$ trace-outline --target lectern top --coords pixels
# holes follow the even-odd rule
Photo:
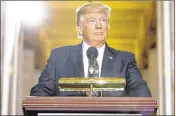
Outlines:
[[[98,78],[100,77],[94,78],[77,77],[75,78],[63,78],[59,79],[59,85],[60,91],[91,91],[89,90],[96,91],[111,91],[124,90],[124,88],[126,84],[126,79],[121,77],[104,77]]]

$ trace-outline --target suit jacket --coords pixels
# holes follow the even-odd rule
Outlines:
[[[39,78],[39,80],[38,84],[33,87],[30,94],[32,96],[86,96],[86,92],[63,92],[59,91],[58,84],[58,79],[62,77],[84,77],[83,59],[82,50],[82,42],[81,44],[74,46],[66,46],[58,48],[52,50],[50,56],[47,61],[46,65]],[[106,44],[105,52],[104,53],[102,66],[101,73],[101,77],[122,77],[126,78],[126,86],[124,91],[113,91],[115,92],[105,91],[103,92],[103,96],[109,96],[114,97],[119,96],[144,97],[148,97],[152,96],[146,82],[143,80],[142,76],[137,67],[135,57],[133,53],[122,51],[116,50],[110,47]]]

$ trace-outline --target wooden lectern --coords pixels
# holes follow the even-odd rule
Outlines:
[[[136,97],[39,97],[29,96],[24,100],[22,105],[24,113],[25,116],[37,116],[37,113],[97,113],[110,114],[114,113],[119,114],[139,114],[152,115],[156,115],[157,108],[157,104],[156,101],[151,98],[145,97],[146,98]]]
[[[86,91],[90,93],[88,97],[42,97],[36,96],[38,97],[32,96],[26,97],[22,104],[23,109],[24,113],[25,116],[37,116],[38,113],[67,113],[67,115],[72,113],[86,113],[111,114],[137,114],[152,115],[156,115],[157,107],[157,102],[153,99],[149,97],[141,98],[143,97],[93,97],[92,94],[93,91],[119,91],[124,90],[126,80],[123,78],[118,77],[118,78],[113,77],[109,78],[110,77],[102,78],[80,78],[76,77],[78,78],[62,78],[58,81],[59,85],[60,91]]]

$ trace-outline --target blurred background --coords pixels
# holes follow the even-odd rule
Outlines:
[[[77,38],[76,21],[76,8],[82,5],[93,1],[17,1],[19,2],[12,1],[1,1],[1,114],[6,115],[23,115],[21,103],[30,93],[30,89],[38,82],[38,78],[44,68],[51,50],[54,48],[67,45],[74,45],[79,44],[82,40]],[[159,106],[157,113],[161,115],[166,114],[175,114],[174,103],[174,89],[175,85],[174,75],[175,71],[174,66],[174,1],[101,1],[99,2],[109,5],[112,9],[110,24],[109,35],[107,41],[108,45],[116,49],[132,52],[135,54],[138,66],[143,76],[144,80],[146,80],[151,91],[153,98],[157,100]]]

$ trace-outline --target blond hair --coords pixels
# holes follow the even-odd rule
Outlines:
[[[79,24],[82,16],[88,13],[97,12],[106,13],[110,19],[111,8],[107,5],[99,3],[93,2],[94,3],[90,3],[83,5],[80,7],[76,9],[76,20],[77,30],[79,25]],[[83,37],[81,35],[78,31],[78,37],[81,38]]]

